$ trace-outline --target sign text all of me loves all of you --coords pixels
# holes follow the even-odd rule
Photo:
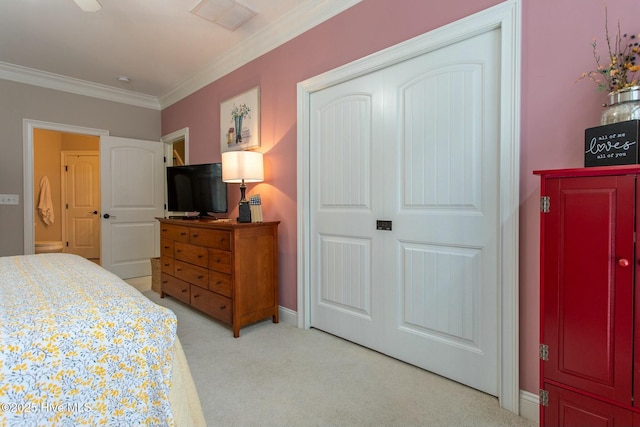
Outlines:
[[[585,129],[585,167],[618,165],[633,164],[638,164],[638,146],[637,144],[640,127],[640,120],[631,120]]]

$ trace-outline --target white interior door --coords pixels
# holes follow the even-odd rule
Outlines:
[[[98,152],[91,153],[85,152],[63,152],[63,160],[65,168],[63,179],[65,227],[65,238],[66,246],[64,251],[91,259],[100,259],[100,229],[101,225],[100,216],[100,162]]]
[[[101,141],[102,221],[102,266],[123,278],[147,276],[151,274],[150,258],[159,256],[159,222],[154,218],[164,216],[164,169],[163,156],[164,144],[158,141],[148,141],[106,136],[102,136]]]
[[[311,162],[310,204],[312,215],[311,223],[312,275],[314,285],[310,295],[312,326],[380,351],[384,351],[384,302],[375,286],[383,277],[383,234],[375,231],[375,221],[383,216],[383,199],[381,191],[383,184],[383,139],[382,100],[383,82],[381,74],[373,74],[314,93],[311,99]]]
[[[312,94],[310,101],[310,171],[311,325],[492,394],[498,395],[498,341],[499,201],[498,172],[499,168],[500,30],[494,30]],[[376,230],[376,220],[391,221],[391,231]]]
[[[499,279],[499,197],[498,172],[499,168],[500,30],[493,30],[389,68],[385,72],[385,155],[391,164],[383,192],[385,196],[385,217],[393,221],[393,231],[387,235],[384,258],[388,263],[383,282],[387,312],[392,316],[387,323],[388,354],[491,394],[498,395]]]

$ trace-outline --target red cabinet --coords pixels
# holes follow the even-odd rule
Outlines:
[[[600,426],[604,427],[619,426],[633,426],[633,412],[629,410],[580,393],[574,392],[564,388],[555,386],[550,384],[546,384],[545,389],[548,393],[548,405],[545,409],[546,414],[544,426]]]
[[[640,316],[634,313],[635,285],[639,266],[636,233],[640,217],[637,213],[640,167],[621,167],[589,168],[534,172],[541,176],[541,343],[540,347],[541,365],[541,425],[556,426],[623,426],[638,425],[640,406],[634,406],[634,392],[640,397],[640,377],[633,372],[640,374],[640,339],[634,339],[634,322],[640,326]],[[635,327],[636,336],[640,337],[640,329]]]

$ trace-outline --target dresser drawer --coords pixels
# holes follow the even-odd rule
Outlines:
[[[231,297],[232,280],[230,275],[214,271],[210,271],[209,278],[209,289],[213,291],[228,297]]]
[[[163,273],[161,276],[161,291],[171,296],[188,304],[190,303],[190,284],[167,274]]]
[[[215,230],[192,228],[191,227],[189,239],[190,243],[217,249],[230,250],[230,232],[222,230]]]
[[[231,253],[223,250],[215,249],[209,249],[209,269],[224,273],[230,274],[232,270],[231,267]]]
[[[161,271],[162,273],[166,273],[172,275],[174,275],[174,259],[165,255],[161,255]]]
[[[175,259],[183,261],[200,266],[206,268],[208,264],[207,253],[207,248],[203,247],[180,242],[175,242]]]
[[[189,228],[185,226],[181,226],[170,224],[162,223],[160,228],[161,230],[161,238],[184,242],[189,242]]]
[[[194,307],[211,316],[227,324],[231,324],[232,320],[232,307],[230,299],[215,293],[192,285],[191,288],[191,297],[190,304]]]
[[[174,242],[175,241],[163,238],[161,240],[161,255],[169,257],[174,257]]]
[[[201,287],[206,288],[208,287],[208,270],[205,268],[197,266],[177,260],[174,262],[175,266],[175,276],[190,283],[195,284]]]

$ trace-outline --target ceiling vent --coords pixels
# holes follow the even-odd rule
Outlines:
[[[202,18],[217,24],[232,31],[234,31],[258,13],[250,8],[234,0],[201,0],[190,12]]]
[[[101,9],[102,7],[98,1],[96,0],[74,0],[78,7],[85,12],[95,12]]]

